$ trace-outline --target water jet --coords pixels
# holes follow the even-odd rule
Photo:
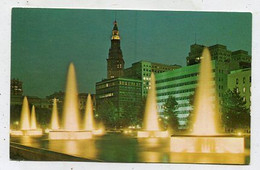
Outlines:
[[[20,130],[11,130],[10,134],[12,135],[10,136],[40,136],[42,135],[42,131],[41,129],[37,129],[36,120],[36,116],[34,104],[32,107],[31,116],[30,115],[29,105],[27,97],[25,96],[23,100],[22,108],[21,113],[20,123],[21,125]]]
[[[180,136],[172,135],[171,140],[170,148],[171,152],[186,153],[244,153],[244,137],[238,136],[221,134],[220,131],[221,126],[220,119],[220,115],[219,111],[218,100],[216,96],[216,91],[213,83],[214,79],[213,80],[211,61],[211,56],[208,48],[204,48],[201,59],[199,79],[194,102],[194,109],[192,114],[194,115],[193,122],[193,127],[191,135],[178,135]]]
[[[139,131],[137,131],[137,137],[141,138],[146,137],[144,138],[151,137],[168,137],[168,131],[162,131],[159,126],[158,117],[157,104],[156,99],[156,95],[155,78],[154,73],[151,73],[151,78],[150,80],[151,86],[148,92],[146,103],[143,124],[144,122],[143,130]]]

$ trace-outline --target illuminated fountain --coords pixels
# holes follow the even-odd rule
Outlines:
[[[156,100],[156,96],[155,77],[153,72],[151,75],[151,81],[150,79],[151,86],[148,92],[146,103],[145,111],[144,116],[144,121],[143,130],[137,132],[137,137],[168,137],[168,131],[162,131],[159,126],[158,117],[157,104]]]
[[[36,117],[35,108],[36,107],[32,106],[32,111],[31,116],[30,118],[30,113],[28,101],[26,95],[23,100],[23,104],[22,106],[20,122],[21,126],[20,129],[22,130],[11,130],[11,136],[38,136],[42,135],[42,131],[41,129],[37,129],[36,121]]]
[[[96,126],[95,125],[93,110],[93,105],[92,101],[91,96],[92,95],[88,94],[86,105],[85,111],[84,126],[84,130],[89,131],[93,131],[91,132],[95,135],[101,135],[103,134],[103,130],[102,128],[98,129],[95,129]]]
[[[63,111],[63,125],[61,129],[53,129],[49,131],[49,139],[87,139],[92,138],[92,132],[90,131],[84,130],[80,130],[79,108],[78,105],[79,104],[78,99],[77,85],[76,80],[76,76],[75,69],[73,63],[70,63],[68,72],[67,76],[67,80],[65,98],[64,106]]]
[[[31,129],[37,129],[36,124],[36,117],[35,108],[33,104],[31,114]]]
[[[238,136],[224,135],[220,133],[220,128],[221,126],[219,108],[214,85],[213,83],[214,81],[212,73],[211,58],[208,48],[205,48],[202,53],[200,69],[200,74],[198,84],[196,91],[194,107],[193,113],[194,117],[193,122],[193,131],[190,135],[174,136],[171,137],[171,151],[181,153],[244,153],[244,137]]]
[[[57,102],[56,98],[54,98],[53,103],[52,113],[51,122],[51,129],[54,130],[58,130],[60,128],[59,125],[58,111],[57,106]]]

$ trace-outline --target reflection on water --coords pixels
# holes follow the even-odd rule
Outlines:
[[[141,152],[140,155],[140,161],[143,162],[162,162],[161,159],[161,155],[163,154],[156,152]]]
[[[210,154],[202,153],[170,153],[170,158],[169,162],[182,163],[202,163],[225,164],[245,164],[245,160],[246,156],[243,154],[227,154],[209,153]]]
[[[62,140],[51,140],[49,141],[48,142],[48,149],[54,151],[63,153],[75,156],[84,157],[91,159],[96,159],[96,150],[95,141],[93,140],[66,140],[68,141]]]
[[[110,162],[161,162],[184,163],[210,163],[233,164],[249,164],[249,149],[245,150],[247,154],[221,154],[223,153],[212,154],[202,153],[204,154],[188,153],[174,153],[170,152],[170,138],[162,138],[164,139],[154,138],[138,139],[133,137],[116,134],[108,134],[101,137],[96,137],[92,139],[84,140],[50,140],[46,137],[31,137],[27,136],[11,138],[11,142],[16,142],[25,145],[39,148],[43,148],[58,152],[85,158]]]

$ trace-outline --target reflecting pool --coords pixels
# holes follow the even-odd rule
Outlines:
[[[47,149],[53,151],[67,154],[75,156],[99,161],[110,162],[145,162],[178,163],[208,163],[219,164],[217,163],[226,164],[249,164],[249,148],[245,148],[245,153],[241,154],[221,153],[211,153],[213,154],[197,153],[190,154],[184,153],[174,153],[170,151],[170,138],[138,138],[121,134],[115,133],[109,133],[103,136],[96,136],[92,139],[80,140],[48,140],[48,136],[36,137],[23,136],[17,137],[11,137],[11,142],[19,143],[23,145],[28,146]]]

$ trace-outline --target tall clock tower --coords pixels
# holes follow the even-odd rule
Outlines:
[[[120,46],[120,38],[119,33],[118,26],[116,21],[114,21],[114,26],[112,32],[111,42],[111,46],[109,50],[109,55],[107,61],[107,77],[108,79],[113,78],[119,77],[123,76],[124,65],[125,63],[124,61],[122,52]]]

